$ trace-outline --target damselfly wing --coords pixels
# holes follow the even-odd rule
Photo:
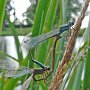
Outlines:
[[[20,66],[17,68],[14,67],[10,65],[11,62],[7,60],[0,60],[0,68],[1,74],[3,71],[4,76],[7,77],[11,77],[16,78],[20,77],[24,75],[31,74],[33,75],[33,79],[36,81],[44,80],[48,75],[46,77],[42,78],[42,77],[38,79],[37,80],[36,76],[42,76],[51,70],[50,69],[49,67],[41,68],[32,69],[24,66]]]
[[[33,70],[27,67],[23,66],[16,67],[12,65],[13,63],[12,63],[8,60],[0,60],[0,66],[1,74],[3,72],[5,77],[14,77],[15,78],[20,77],[27,74],[32,74],[33,72]],[[14,63],[14,64],[15,64],[16,63]]]

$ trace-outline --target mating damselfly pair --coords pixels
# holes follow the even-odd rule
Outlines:
[[[31,69],[27,67],[21,66],[20,65],[18,69],[16,69],[12,67],[11,68],[9,64],[8,66],[7,60],[0,60],[0,69],[3,69],[4,73],[5,76],[8,77],[14,77],[16,78],[27,74],[31,74],[33,75],[33,79],[37,81],[46,79],[52,72],[54,69],[55,52],[55,50],[56,44],[58,39],[61,38],[61,34],[66,31],[70,29],[74,24],[74,22],[69,22],[66,24],[61,26],[59,30],[58,29],[54,30],[51,31],[42,35],[31,38],[32,37],[25,37],[22,43],[21,48],[23,45],[23,49],[24,47],[25,49],[30,51],[32,48],[33,48],[38,44],[43,41],[52,37],[56,37],[55,38],[52,51],[52,56],[53,54],[52,61],[52,69],[48,67],[43,65],[43,64],[33,59],[32,54],[31,56],[31,52],[30,52],[31,60],[35,63],[41,67],[42,68],[37,69],[39,68],[33,69]],[[40,75],[42,75],[45,74],[45,77],[37,79],[35,76]]]

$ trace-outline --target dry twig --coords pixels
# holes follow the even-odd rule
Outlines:
[[[72,33],[71,37],[70,37],[67,45],[66,48],[64,55],[62,59],[62,61],[63,62],[59,63],[57,71],[55,76],[49,88],[49,90],[60,90],[60,88],[63,78],[65,74],[65,70],[69,61],[71,57],[72,53],[76,40],[77,37],[80,30],[80,29],[82,22],[83,18],[84,20],[85,14],[85,13],[89,5],[90,0],[84,0],[84,2],[79,16],[78,17],[77,21],[75,22],[74,29],[75,29]]]

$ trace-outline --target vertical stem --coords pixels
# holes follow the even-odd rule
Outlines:
[[[63,79],[66,71],[65,71],[67,67],[67,65],[71,57],[72,53],[76,40],[77,37],[80,30],[81,24],[82,24],[82,20],[84,19],[86,11],[89,5],[90,0],[85,0],[85,2],[84,2],[81,10],[80,15],[79,15],[74,27],[75,30],[73,31],[71,37],[70,37],[67,45],[66,48],[64,55],[62,59],[62,61],[63,62],[59,63],[57,71],[55,76],[50,86],[49,90],[60,90],[61,87],[60,87],[62,84]]]

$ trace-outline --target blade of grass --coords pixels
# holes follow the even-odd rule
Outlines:
[[[82,61],[80,61],[80,62],[73,72],[71,78],[70,76],[70,80],[67,88],[69,90],[79,90],[80,88],[80,86],[82,74],[84,64],[84,60]]]
[[[85,70],[84,81],[83,90],[89,90],[90,88],[90,48],[88,48],[86,59]],[[86,30],[85,37],[86,35],[85,40],[86,41],[88,41],[87,47],[90,47],[90,16],[89,19],[88,28]]]
[[[59,52],[59,54],[56,55],[56,60],[55,60],[55,70],[56,70],[57,67],[60,59],[61,60],[64,52],[64,40],[62,38],[58,41],[59,43],[57,44],[57,49],[56,49],[56,52]],[[63,13],[62,12],[63,12],[63,5],[62,5],[62,0],[59,1],[59,8],[60,8],[60,11],[59,12],[60,12],[60,18],[58,22],[58,26],[60,27],[62,25],[62,21],[63,21]],[[61,52],[60,52],[61,51]],[[55,72],[55,71],[54,72]]]
[[[7,0],[0,0],[0,33],[2,31],[3,19],[4,19],[5,11]]]
[[[4,53],[5,52],[0,51],[0,55],[1,54],[10,58],[16,61],[19,61],[17,59],[13,57],[8,54]]]
[[[41,33],[43,30],[44,23],[46,19],[47,11],[48,11],[49,5],[50,4],[50,0],[45,0],[45,1],[39,0],[39,2],[37,7],[37,12],[36,12],[36,19],[35,19],[35,22],[37,22],[37,19],[40,22],[37,24],[37,23],[34,24],[35,25],[35,27],[33,28],[33,33],[35,33],[35,32],[37,29],[35,28],[36,26],[38,26],[38,29],[39,31],[37,31]],[[38,52],[38,55],[39,55],[41,56],[40,53],[42,54],[46,54],[43,52],[44,50],[42,51],[42,53],[41,52]],[[41,59],[39,57],[37,59],[42,62],[42,60],[41,60],[42,58]],[[45,47],[45,45],[42,45],[41,47]],[[40,8],[42,8],[42,10],[40,11]],[[41,51],[40,48],[39,51]],[[41,14],[40,12],[42,12]],[[39,20],[38,19],[39,19]],[[39,24],[39,25],[38,25]],[[38,33],[39,34],[39,33]],[[44,48],[45,49],[45,48]],[[44,56],[45,56],[45,55]],[[44,57],[43,58],[44,58]]]
[[[54,23],[56,13],[58,2],[58,0],[53,0],[52,2],[51,0],[49,7],[48,6],[48,11],[46,16],[45,21],[43,28],[43,32],[47,32],[51,30]],[[39,61],[44,63],[46,58],[45,59],[46,55],[47,57],[46,52],[48,55],[47,50],[49,46],[47,46],[51,44],[48,43],[48,40],[47,42],[42,44],[39,50],[40,51],[39,54],[39,58],[38,56]],[[43,48],[43,49],[42,50],[42,48]]]
[[[12,24],[8,16],[6,14],[6,18],[9,24],[9,26],[12,32],[13,32],[15,43],[17,52],[18,58],[20,61],[24,59],[23,58],[22,52],[19,51],[20,44],[17,33],[13,24],[13,22]]]
[[[1,83],[0,81],[0,90],[3,90],[4,86],[4,81],[5,77],[4,79],[4,73],[0,79]]]
[[[51,0],[43,0],[45,1],[39,0],[38,3],[35,16],[34,25],[33,26],[32,37],[35,36],[39,35],[40,32],[42,32],[42,29],[46,15],[47,9],[48,9],[48,5],[50,1]],[[34,49],[32,52],[32,53],[34,57]],[[33,68],[33,64],[34,63],[30,64]],[[28,57],[28,56],[27,55],[27,57]],[[30,63],[31,63],[31,62],[30,61]]]
[[[11,80],[7,80],[7,82],[3,90],[14,90],[18,81],[18,79],[9,79]]]
[[[58,1],[59,0],[51,0],[48,7],[48,11],[47,11],[45,20],[42,30],[43,28],[43,33],[50,31],[52,29],[54,22],[57,9]],[[51,38],[48,42],[48,40],[42,44],[39,48],[39,52],[37,52],[38,54],[38,60],[43,63],[45,63],[45,59],[47,58],[48,54],[49,50],[50,52],[50,48],[52,45],[53,41]],[[41,87],[45,89],[43,90],[47,90],[47,87],[46,86],[41,83],[43,82],[40,82]]]
[[[43,0],[45,1],[39,0],[38,3],[35,16],[34,24],[32,34],[32,36],[36,36],[39,35],[39,31],[41,31],[42,29],[42,25],[43,26],[46,15],[48,7],[48,5],[50,1],[51,0]],[[40,30],[40,29],[41,29],[41,30]]]
[[[39,35],[42,31],[43,26],[46,18],[47,11],[49,6],[50,0],[39,0],[38,3],[35,16],[34,25],[33,26],[32,37],[35,36]],[[34,57],[34,50],[32,52]],[[38,83],[34,84],[35,85]],[[33,64],[32,65],[33,67]],[[45,87],[44,86],[44,88],[45,88]]]

